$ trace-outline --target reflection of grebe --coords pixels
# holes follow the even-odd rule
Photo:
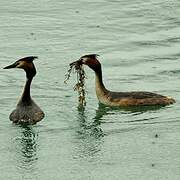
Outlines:
[[[42,110],[39,107],[32,99],[30,93],[30,86],[33,78],[36,74],[36,70],[34,64],[33,65],[33,60],[38,57],[33,56],[29,56],[31,57],[26,57],[21,59],[10,65],[5,67],[4,69],[17,68],[25,69],[24,70],[26,73],[27,80],[25,85],[23,93],[18,103],[16,108],[10,115],[9,119],[15,123],[23,123],[34,124],[44,118],[44,114]]]
[[[78,107],[79,123],[80,128],[78,132],[82,135],[87,138],[89,135],[97,138],[98,136],[99,138],[104,136],[104,134],[100,126],[101,124],[101,123],[100,119],[96,118],[96,116],[94,117],[92,122],[87,121],[87,118],[85,114],[85,108],[83,107]]]
[[[97,55],[95,54],[89,54],[91,55],[86,55],[81,57],[78,61],[78,63],[87,65],[93,70],[94,70],[96,77],[96,94],[100,102],[103,104],[111,106],[125,106],[154,105],[168,105],[176,102],[175,101],[173,98],[165,96],[150,92],[139,91],[131,92],[113,92],[106,89],[103,83],[102,76],[101,64],[100,63],[97,59]]]

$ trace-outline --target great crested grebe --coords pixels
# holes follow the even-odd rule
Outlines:
[[[98,55],[94,54],[88,54],[90,55],[85,55],[81,57],[78,61],[78,63],[87,65],[88,66],[95,72],[95,84],[96,94],[98,99],[100,103],[110,106],[139,106],[145,105],[143,106],[150,105],[167,105],[175,103],[175,101],[173,98],[161,95],[155,93],[142,91],[124,92],[113,92],[106,89],[103,83],[101,65],[97,58]]]
[[[21,97],[17,105],[15,110],[13,110],[9,117],[11,121],[15,122],[13,123],[24,124],[34,124],[43,119],[44,117],[44,113],[40,108],[32,99],[30,93],[30,88],[33,77],[36,75],[36,71],[35,67],[33,63],[33,60],[37,58],[36,56],[28,56],[30,57],[25,57],[8,66],[4,67],[4,69],[17,68],[25,69],[24,70],[26,73],[26,78],[27,78],[25,86]]]

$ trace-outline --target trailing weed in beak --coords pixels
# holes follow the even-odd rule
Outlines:
[[[85,77],[86,79],[85,72],[83,66],[82,60],[80,60],[82,59],[78,60],[69,64],[70,67],[66,75],[65,76],[64,84],[65,82],[66,84],[69,79],[73,70],[74,70],[75,73],[77,73],[77,82],[74,87],[73,89],[78,92],[79,98],[79,104],[80,106],[84,106],[86,105],[85,96],[86,92],[85,87]]]

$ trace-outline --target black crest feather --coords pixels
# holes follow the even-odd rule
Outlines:
[[[90,54],[82,56],[82,58],[98,58],[96,57],[100,55],[97,54]]]
[[[25,57],[18,60],[21,61],[28,61],[32,62],[33,60],[39,58],[36,56],[27,56],[29,57]]]

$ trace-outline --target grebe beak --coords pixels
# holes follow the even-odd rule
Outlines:
[[[3,68],[4,69],[16,68],[17,64],[16,62],[12,64]]]

